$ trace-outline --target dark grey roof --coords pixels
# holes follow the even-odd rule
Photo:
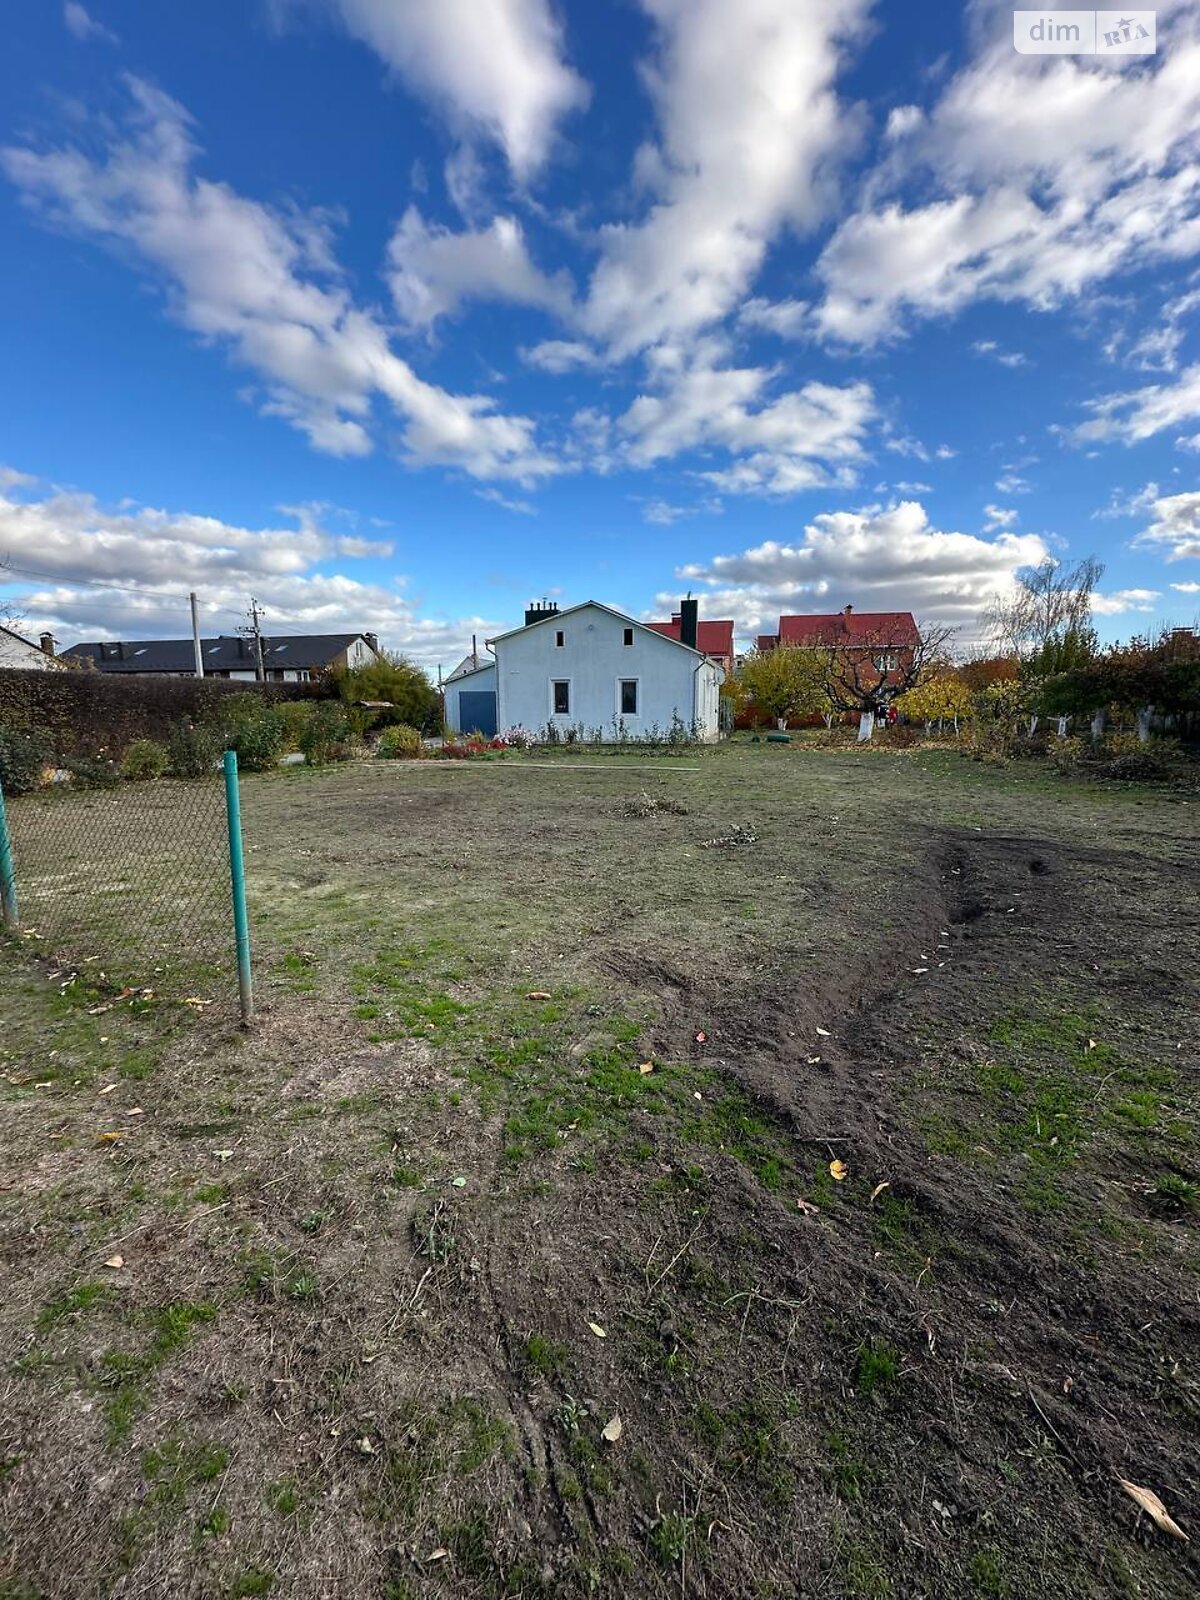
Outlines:
[[[65,658],[91,662],[96,669],[108,673],[190,673],[194,671],[194,645],[190,638],[76,644],[64,653]],[[263,661],[265,670],[326,668],[362,634],[349,633],[329,635],[300,635],[263,639]],[[234,635],[200,640],[205,672],[241,671],[254,670],[255,661],[253,641]]]

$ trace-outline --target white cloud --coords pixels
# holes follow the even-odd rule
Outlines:
[[[786,226],[802,232],[819,222],[830,203],[836,166],[857,140],[858,119],[839,104],[833,86],[845,44],[861,30],[867,0],[743,0],[732,18],[727,0],[641,0],[656,26],[656,56],[643,72],[657,111],[659,138],[641,150],[635,173],[651,191],[651,205],[640,221],[609,225],[601,233],[602,255],[591,282],[583,323],[589,333],[622,355],[686,335],[724,318],[744,297],[776,232]]]
[[[316,570],[334,558],[381,557],[391,553],[391,545],[330,532],[321,515],[329,508],[300,506],[287,509],[298,526],[241,527],[210,516],[131,505],[110,509],[89,494],[55,488],[36,498],[15,499],[0,492],[0,546],[15,569],[0,581],[22,588],[20,605],[29,629],[53,631],[60,640],[187,636],[190,630],[187,595],[194,588],[200,596],[204,631],[229,633],[242,622],[251,592],[264,601],[268,632],[338,632],[371,629],[388,648],[401,649],[427,664],[451,660],[466,649],[471,632],[496,628],[497,619],[440,620],[423,617],[400,577],[384,582],[364,582],[342,573]]]
[[[738,314],[738,323],[741,328],[766,331],[785,339],[799,338],[808,331],[811,308],[806,302],[794,299],[772,302],[762,297],[753,297],[744,302]]]
[[[383,395],[403,419],[402,448],[409,463],[455,466],[475,477],[530,482],[557,469],[538,447],[530,419],[497,413],[489,397],[451,394],[421,380],[391,349],[385,330],[372,312],[356,307],[333,261],[328,219],[320,213],[285,213],[246,199],[225,185],[197,177],[191,169],[197,153],[187,113],[173,100],[139,80],[128,79],[133,105],[124,136],[114,136],[100,160],[75,147],[41,152],[21,146],[0,151],[0,161],[25,198],[51,222],[126,250],[131,248],[168,288],[170,311],[201,338],[226,345],[267,384],[263,410],[283,417],[306,433],[315,447],[339,455],[363,455],[371,449],[372,401]]]
[[[644,503],[642,510],[642,520],[653,525],[668,526],[690,514],[687,508],[674,505],[660,499],[652,499]]]
[[[590,346],[578,341],[551,339],[530,347],[523,347],[519,352],[522,359],[530,366],[550,374],[560,375],[570,372],[594,369],[602,363]]]
[[[1200,594],[1200,582],[1192,581],[1177,583],[1172,583],[1170,587],[1175,591],[1187,594]]]
[[[1154,549],[1163,553],[1168,563],[1190,558],[1200,558],[1200,491],[1189,491],[1177,495],[1159,498],[1153,502],[1153,520],[1149,526],[1137,535],[1133,542],[1136,547]]]
[[[474,232],[457,232],[425,221],[415,207],[410,206],[395,229],[389,247],[389,280],[396,308],[406,323],[414,327],[430,327],[438,316],[453,313],[463,302],[473,299],[490,299],[537,307],[566,316],[571,312],[572,282],[566,272],[547,278],[531,261],[519,220],[497,215],[487,227]]]
[[[514,514],[529,515],[536,515],[536,507],[528,501],[508,496],[493,486],[475,490],[477,497],[494,504]]]
[[[1017,368],[1027,364],[1027,358],[1022,352],[1006,350],[993,340],[980,340],[972,343],[971,349],[974,353],[991,359],[1006,367]]]
[[[33,485],[38,481],[35,476],[21,472],[14,468],[0,464],[0,490]]]
[[[1040,537],[1002,532],[992,538],[934,529],[922,504],[906,501],[897,505],[823,514],[815,517],[795,543],[768,541],[743,552],[680,568],[680,578],[706,586],[705,613],[735,616],[744,631],[774,626],[780,611],[834,610],[852,602],[858,610],[911,609],[920,619],[976,631],[981,611],[994,594],[1011,589],[1018,569],[1044,559],[1048,552]]]
[[[1108,593],[1093,592],[1091,599],[1092,613],[1098,616],[1114,616],[1131,612],[1151,612],[1156,609],[1155,604],[1161,597],[1161,591],[1139,588],[1128,588]]]
[[[864,455],[863,438],[875,411],[873,392],[865,382],[836,386],[814,381],[774,397],[769,390],[775,375],[770,368],[721,366],[724,348],[720,341],[702,341],[684,353],[660,346],[651,365],[650,391],[639,395],[616,423],[629,463],[639,467],[692,450],[721,450],[736,458],[730,465],[699,473],[718,490],[742,493],[784,494],[833,482],[850,484]]]
[[[1071,430],[1070,437],[1080,443],[1116,440],[1129,444],[1142,441],[1168,428],[1174,428],[1200,417],[1200,361],[1183,370],[1174,384],[1151,384],[1132,391],[1110,395],[1086,403],[1092,419]]]
[[[1006,495],[1027,493],[1031,492],[1032,486],[1028,480],[1016,472],[1006,470],[995,482],[995,486],[998,491]]]
[[[863,206],[843,222],[823,252],[818,268],[827,290],[814,315],[827,337],[865,345],[907,330],[920,318],[951,314],[980,298],[1022,302],[1042,311],[1074,300],[1116,272],[1181,258],[1200,250],[1200,166],[1196,164],[1195,130],[1200,120],[1200,14],[1185,4],[1159,8],[1159,53],[1132,70],[1116,70],[1089,57],[1025,57],[1013,51],[1008,11],[980,4],[973,17],[980,45],[973,60],[950,80],[925,119],[905,118],[903,132],[865,183]]]
[[[119,43],[116,35],[108,28],[94,19],[78,0],[68,0],[63,9],[63,18],[68,31],[78,40],[84,42],[90,39],[100,39],[110,43]]]
[[[984,510],[984,530],[990,532],[1000,528],[1010,528],[1019,520],[1019,513],[1014,509],[1000,507],[989,503]]]
[[[568,113],[588,103],[588,88],[565,59],[562,30],[546,0],[330,0],[349,31],[369,46],[414,89],[444,111],[465,136],[483,134],[502,148],[514,173],[522,179],[533,175],[546,159],[558,124]]]
[[[1092,513],[1094,519],[1125,518],[1139,516],[1150,509],[1159,497],[1159,489],[1157,483],[1150,481],[1142,489],[1135,491],[1112,490],[1108,505]]]

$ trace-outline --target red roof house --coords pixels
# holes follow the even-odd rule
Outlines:
[[[844,678],[853,696],[887,699],[907,686],[921,638],[912,612],[857,612],[848,604],[842,611],[829,614],[781,615],[777,634],[758,635],[757,647],[765,651],[781,645],[840,652],[841,665],[835,676]]]
[[[717,661],[724,667],[727,674],[732,675],[734,664],[734,622],[730,620],[699,620],[696,624],[696,648],[702,653]],[[675,612],[669,622],[660,621],[647,623],[649,628],[675,640],[681,640],[682,622],[681,613]]]

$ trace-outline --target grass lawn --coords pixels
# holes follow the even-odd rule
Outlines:
[[[1200,879],[1196,796],[974,764],[950,753],[820,752],[737,741],[714,750],[292,769],[242,783],[261,1022],[243,1035],[228,1005],[198,1011],[169,998],[160,967],[122,975],[158,991],[111,1002],[95,971],[116,959],[95,922],[96,969],[40,965],[11,943],[0,971],[4,1167],[0,1173],[0,1596],[564,1597],[1186,1596],[1200,1585],[1196,1548],[1157,1530],[1116,1479],[1153,1489],[1194,1539],[1200,1536],[1200,1163],[1196,1149]],[[228,986],[227,955],[206,972],[204,998]]]

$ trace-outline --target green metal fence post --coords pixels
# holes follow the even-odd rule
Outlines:
[[[224,754],[224,767],[229,850],[241,1013],[243,1025],[249,1025],[254,1015],[249,930],[246,903],[237,760],[236,752],[228,749]]]
[[[12,851],[3,789],[0,785],[0,907],[4,926],[15,931],[19,926],[19,916],[14,859]]]

